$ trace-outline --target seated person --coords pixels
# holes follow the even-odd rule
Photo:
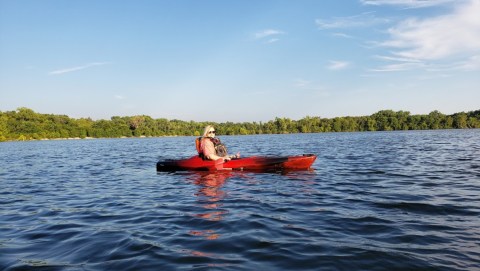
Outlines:
[[[202,137],[197,139],[197,150],[199,154],[203,159],[212,160],[222,159],[227,162],[233,158],[239,158],[241,154],[237,153],[236,155],[228,155],[226,146],[222,144],[218,138],[215,138],[216,132],[214,126],[208,125],[205,129]]]

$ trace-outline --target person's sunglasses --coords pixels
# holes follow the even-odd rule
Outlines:
[[[209,131],[208,134],[215,134],[217,132],[215,131]]]

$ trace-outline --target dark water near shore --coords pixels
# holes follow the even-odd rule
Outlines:
[[[480,130],[436,131],[310,134],[221,137],[231,152],[239,151],[244,155],[284,155],[308,153],[319,154],[313,171],[292,172],[284,174],[238,172],[214,173],[156,173],[155,164],[158,159],[185,157],[194,154],[194,137],[20,142],[0,143],[0,270],[480,270]]]

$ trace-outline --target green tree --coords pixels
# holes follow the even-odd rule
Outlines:
[[[6,141],[9,137],[9,132],[7,124],[8,120],[8,116],[0,112],[0,141]]]
[[[429,129],[438,129],[445,128],[441,126],[441,125],[445,117],[446,116],[436,110],[434,111],[433,111],[428,115],[427,122]]]
[[[453,119],[453,127],[459,129],[464,129],[468,127],[467,124],[468,115],[463,112],[460,113],[454,114]]]

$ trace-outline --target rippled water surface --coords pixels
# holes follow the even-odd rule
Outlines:
[[[431,131],[238,136],[221,137],[231,152],[241,151],[242,155],[284,155],[308,153],[318,154],[313,170],[280,174],[239,172],[207,173],[156,173],[155,164],[159,159],[186,157],[194,154],[194,137],[18,142],[0,143],[0,270],[480,270],[480,130],[453,130],[448,131]]]

